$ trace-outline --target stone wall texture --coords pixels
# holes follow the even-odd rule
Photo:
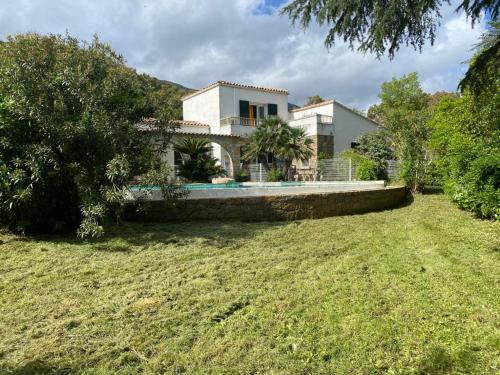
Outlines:
[[[212,220],[253,221],[279,221],[329,217],[343,215],[358,214],[397,207],[403,203],[406,195],[405,187],[390,187],[386,189],[358,191],[338,192],[281,196],[249,197],[239,198],[188,199],[179,201],[173,206],[161,201],[150,201],[146,210],[137,211],[135,205],[130,204],[126,207],[125,214],[126,219],[132,221],[145,221],[154,222]]]

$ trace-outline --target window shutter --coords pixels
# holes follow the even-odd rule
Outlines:
[[[278,116],[278,108],[277,104],[268,104],[268,116]]]
[[[249,101],[240,100],[239,103],[239,109],[240,117],[243,118],[249,118]]]

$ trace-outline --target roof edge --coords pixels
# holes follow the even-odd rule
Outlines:
[[[223,86],[236,88],[270,92],[271,93],[284,94],[288,95],[290,91],[283,89],[268,87],[264,87],[249,85],[241,84],[220,80],[207,86],[201,89],[187,95],[181,98],[181,101],[184,101],[208,91],[216,87]]]

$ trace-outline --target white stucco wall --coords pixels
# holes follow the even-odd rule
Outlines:
[[[335,130],[334,135],[334,153],[336,154],[351,148],[351,142],[355,142],[358,137],[362,134],[375,131],[379,129],[378,125],[366,118],[346,108],[339,103],[335,102],[333,105],[333,110],[334,126]]]
[[[265,106],[265,115],[267,115],[267,103],[277,104],[278,108],[278,116],[285,120],[288,120],[288,95],[283,93],[273,93],[254,89],[238,88],[224,86],[220,86],[220,118],[222,119],[228,117],[240,117],[239,110],[239,101],[244,100],[248,101],[252,104],[260,104]]]
[[[289,125],[292,127],[300,127],[306,130],[308,136],[319,135],[334,135],[334,124],[326,124],[318,123],[316,114],[308,116],[289,121]]]
[[[294,120],[309,116],[313,114],[320,114],[328,116],[333,116],[333,103],[330,101],[322,105],[309,108],[301,109],[292,112],[291,111],[289,116],[290,120]]]
[[[243,136],[247,136],[255,129],[245,126],[220,126],[220,120],[229,117],[240,117],[239,108],[239,100],[245,100],[253,104],[265,105],[265,116],[268,113],[267,104],[272,103],[278,105],[278,116],[286,120],[288,119],[288,95],[283,93],[274,93],[256,89],[238,88],[220,85],[194,96],[183,101],[183,119],[186,120],[202,122],[210,125],[210,132],[217,134],[233,134]],[[225,154],[219,145],[213,143],[214,156],[220,160],[224,165]]]
[[[183,101],[183,120],[190,121],[196,121],[210,125],[210,129],[212,133],[217,133],[220,124],[219,87],[215,87],[211,89],[189,98]]]

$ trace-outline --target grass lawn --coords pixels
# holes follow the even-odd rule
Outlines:
[[[83,244],[70,237],[28,239],[9,235],[0,235],[0,373],[84,373],[93,374],[176,373],[223,374],[246,373],[299,374],[439,374],[458,373],[497,374],[500,370],[500,287],[500,224],[476,220],[457,209],[441,195],[416,196],[414,203],[398,209],[362,215],[283,223],[243,223],[132,224],[111,228],[103,242]]]

